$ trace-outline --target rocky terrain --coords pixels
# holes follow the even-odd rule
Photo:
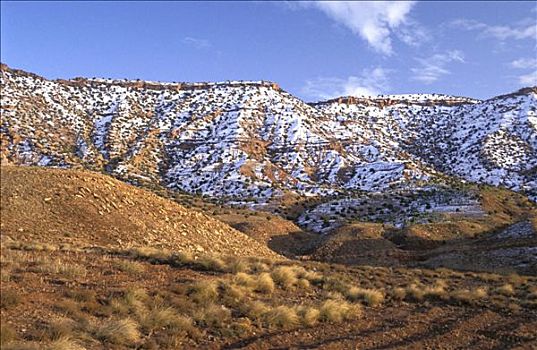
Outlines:
[[[273,251],[242,233],[217,220],[146,191],[101,174],[78,170],[37,168],[31,167],[1,167],[1,202],[0,211],[2,239],[29,242],[36,240],[52,244],[77,247],[106,246],[119,247],[124,249],[138,247],[178,250],[194,254],[226,254],[236,256],[257,256],[278,257]]]
[[[535,87],[483,101],[467,98],[433,94],[380,96],[373,98],[345,97],[333,100],[307,104],[270,82],[172,83],[78,78],[70,80],[50,80],[2,65],[1,130],[3,163],[29,165],[71,167],[79,165],[108,173],[136,184],[160,184],[174,190],[222,198],[230,203],[248,203],[259,206],[270,206],[271,201],[284,201],[290,198],[347,195],[369,197],[373,192],[394,193],[410,190],[422,193],[441,192],[462,180],[505,187],[537,199],[537,91]],[[414,207],[405,206],[404,211],[425,211],[420,207],[466,207],[472,210],[475,201],[471,194],[436,196],[440,201],[414,203]],[[405,216],[392,219],[395,223],[404,221]]]

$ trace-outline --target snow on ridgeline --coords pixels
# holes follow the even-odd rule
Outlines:
[[[79,79],[50,81],[35,75],[2,66],[1,134],[3,142],[2,159],[13,163],[36,164],[43,158],[49,166],[68,166],[80,163],[96,169],[103,169],[133,182],[158,181],[172,188],[200,194],[262,201],[291,192],[300,195],[329,195],[351,191],[381,192],[431,181],[438,181],[442,172],[472,181],[500,185],[524,192],[537,199],[537,141],[536,88],[530,88],[511,94],[483,101],[437,94],[387,95],[372,98],[347,97],[308,105],[271,82],[257,81],[235,81],[212,83],[163,83],[128,80]]]

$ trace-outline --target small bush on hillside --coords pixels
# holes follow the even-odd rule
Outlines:
[[[502,295],[507,296],[513,296],[515,293],[514,287],[510,284],[505,284],[503,285],[497,289],[497,292]]]
[[[300,306],[299,308],[298,306],[297,312],[302,322],[305,326],[313,326],[318,323],[320,316],[320,311],[317,309],[313,307]]]
[[[143,264],[134,261],[122,260],[118,260],[120,261],[116,261],[113,265],[118,269],[123,272],[129,273],[130,274],[137,274],[141,273],[145,271],[145,268]]]
[[[299,316],[297,315],[296,310],[287,306],[282,305],[275,308],[269,310],[265,315],[266,323],[271,327],[290,328],[298,325],[300,322]]]
[[[334,322],[338,323],[346,319],[351,319],[357,317],[361,314],[361,308],[357,305],[353,305],[343,300],[326,300],[321,306],[319,310],[320,312],[320,319],[325,321]]]
[[[290,288],[296,284],[297,280],[295,272],[293,268],[288,266],[281,266],[272,271],[271,275],[274,281],[279,285],[286,289]]]
[[[11,308],[16,306],[21,302],[21,298],[19,294],[16,292],[12,290],[4,290],[0,292],[0,306],[2,309],[6,309]]]
[[[271,294],[274,292],[275,288],[275,284],[270,274],[268,273],[261,273],[255,281],[254,288],[255,291],[267,294]]]
[[[94,334],[97,339],[114,344],[128,346],[133,345],[140,340],[140,334],[137,323],[131,319],[126,318],[124,319],[110,319],[99,322],[101,323],[94,329]]]
[[[200,281],[193,284],[189,289],[188,295],[191,299],[200,304],[204,304],[215,301],[218,297],[218,285],[213,281]]]
[[[346,295],[349,300],[354,301],[362,300],[366,302],[370,306],[377,306],[381,304],[384,300],[384,296],[383,292],[378,290],[372,289],[367,289],[356,287],[352,287],[347,290]]]

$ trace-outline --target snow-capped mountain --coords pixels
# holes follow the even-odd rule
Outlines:
[[[433,94],[379,96],[375,98],[344,97],[330,101],[308,104],[284,91],[272,82],[231,81],[216,83],[162,83],[127,80],[88,79],[50,80],[2,65],[1,124],[2,162],[46,166],[83,166],[104,171],[135,183],[161,183],[172,189],[234,199],[263,201],[285,195],[315,196],[358,191],[377,192],[392,188],[410,188],[447,180],[446,174],[471,181],[504,186],[537,198],[537,87],[527,88],[512,94],[481,101],[468,98]]]

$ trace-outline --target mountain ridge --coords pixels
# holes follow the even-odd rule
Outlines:
[[[134,183],[158,183],[173,189],[236,201],[268,205],[272,199],[290,196],[328,196],[359,192],[373,193],[450,184],[460,180],[504,186],[537,199],[537,182],[533,174],[537,171],[537,123],[536,110],[537,86],[482,101],[451,95],[445,104],[446,95],[431,94],[387,96],[365,100],[358,98],[340,98],[309,105],[270,82],[240,82],[169,85],[152,82],[80,79],[53,81],[2,65],[2,162],[27,165],[70,166],[80,165],[105,172]],[[400,96],[418,98],[417,103],[408,103]],[[164,90],[154,89],[155,84],[164,86]]]

